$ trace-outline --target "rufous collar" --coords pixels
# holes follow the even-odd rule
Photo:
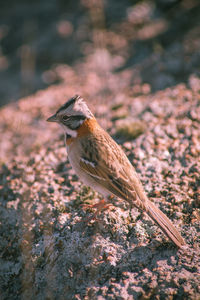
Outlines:
[[[99,126],[95,118],[89,118],[91,119],[86,119],[77,130],[77,135],[76,137],[72,137],[68,135],[66,135],[66,144],[69,145],[75,140],[78,138],[82,137],[94,131],[96,127],[100,127]]]

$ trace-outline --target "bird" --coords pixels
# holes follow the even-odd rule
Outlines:
[[[117,144],[114,140],[99,124],[97,120],[89,108],[85,100],[80,95],[76,95],[71,98],[58,109],[54,115],[50,116],[47,120],[49,122],[55,122],[59,124],[64,131],[66,146],[69,162],[82,182],[102,195],[104,200],[100,200],[97,204],[93,205],[99,212],[107,208],[110,197],[117,197],[128,202],[131,207],[135,207],[139,210],[146,213],[160,228],[167,237],[180,249],[185,243],[181,235],[169,219],[152,201],[148,199],[141,182],[133,166],[127,157],[121,146]]]

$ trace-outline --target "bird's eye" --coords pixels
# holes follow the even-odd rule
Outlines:
[[[68,116],[64,115],[63,117],[62,115],[62,118],[64,121],[68,119]]]

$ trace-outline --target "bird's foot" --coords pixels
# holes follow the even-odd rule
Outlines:
[[[106,209],[107,208],[113,204],[105,203],[107,202],[103,199],[101,200],[100,201],[96,203],[91,205],[92,204],[82,204],[82,208],[85,209],[91,209],[95,208],[98,210],[96,211],[101,211]]]
[[[109,207],[113,205],[109,203],[108,203],[103,199],[101,200],[97,203],[92,205],[87,204],[83,204],[82,207],[82,208],[87,209],[91,209],[95,208],[96,210],[94,214],[93,212],[93,215],[89,217],[84,219],[83,221],[84,223],[88,223],[92,220],[99,221],[99,218],[98,220],[97,215],[101,212],[105,210]]]

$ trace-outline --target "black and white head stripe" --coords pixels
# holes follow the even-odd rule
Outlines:
[[[70,99],[63,105],[62,105],[56,113],[57,116],[60,116],[65,114],[68,116],[85,116],[85,118],[90,118],[94,117],[90,110],[89,109],[86,103],[83,99],[83,98],[78,95],[76,95]]]
[[[77,100],[79,99],[81,100],[82,98],[78,95],[76,95],[70,99],[58,109],[56,113],[58,113],[64,110],[65,110],[72,105],[74,105]]]

